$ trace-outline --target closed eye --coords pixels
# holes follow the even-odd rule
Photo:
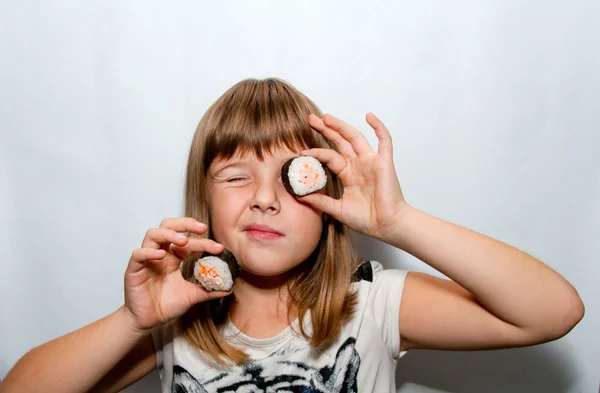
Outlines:
[[[233,177],[233,178],[226,179],[228,183],[233,183],[241,181],[248,179],[244,177]]]

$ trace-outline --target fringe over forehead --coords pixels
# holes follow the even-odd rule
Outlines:
[[[265,155],[271,154],[276,148],[286,148],[293,151],[314,147],[333,148],[332,144],[309,126],[308,119],[309,114],[323,116],[317,106],[307,97],[287,82],[279,79],[271,78],[262,80],[249,79],[239,82],[223,94],[209,109],[199,124],[197,132],[201,146],[203,170],[207,170],[214,159],[228,160],[236,154],[253,153],[259,160],[263,160]]]

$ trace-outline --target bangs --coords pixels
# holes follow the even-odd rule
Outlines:
[[[293,151],[317,147],[330,147],[329,143],[317,132],[310,127],[307,116],[312,113],[321,117],[321,112],[312,101],[286,82],[276,79],[245,80],[232,87],[209,109],[203,131],[204,142],[203,166],[206,170],[215,159],[230,159],[236,154],[252,153],[260,160],[279,148],[286,148]]]

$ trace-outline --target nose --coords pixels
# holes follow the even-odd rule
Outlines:
[[[268,213],[275,214],[279,213],[281,206],[278,193],[279,192],[280,184],[274,181],[262,180],[264,181],[257,182],[254,194],[250,202],[250,208],[253,210],[260,211],[264,213]]]

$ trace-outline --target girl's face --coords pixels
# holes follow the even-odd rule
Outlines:
[[[229,160],[215,160],[211,165],[208,172],[209,201],[212,230],[215,240],[233,252],[242,268],[248,272],[260,276],[276,276],[287,272],[307,259],[318,245],[322,230],[322,213],[300,202],[286,191],[281,181],[281,168],[286,161],[298,155],[294,152],[286,149],[274,149],[273,155],[265,155],[264,161],[259,161],[252,152],[243,155],[237,154]]]

